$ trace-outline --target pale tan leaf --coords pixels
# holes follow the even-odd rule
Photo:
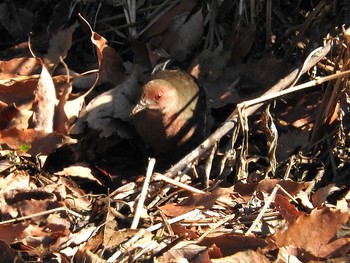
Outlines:
[[[40,130],[49,133],[53,131],[53,121],[55,109],[56,99],[56,92],[54,84],[50,74],[44,65],[43,65],[37,88],[34,93],[35,93],[35,102],[33,106],[33,129]]]
[[[77,27],[78,27],[78,23],[76,22],[67,28],[59,30],[57,33],[52,36],[49,42],[49,48],[47,52],[47,53],[43,59],[43,61],[49,72],[52,72],[56,66],[60,63],[61,59],[65,58],[71,46],[72,42],[72,35]]]
[[[77,177],[89,180],[94,181],[99,184],[101,184],[93,174],[91,169],[88,164],[84,163],[77,163],[73,165],[72,166],[66,167],[61,171],[57,172],[56,174],[63,176],[68,176]]]
[[[130,113],[133,107],[132,101],[136,98],[139,92],[139,85],[136,77],[136,73],[132,73],[126,78],[124,82],[112,89],[101,94],[92,100],[86,107],[86,121],[89,127],[96,130],[103,131],[101,134],[102,137],[107,137],[116,132],[120,137],[125,138],[130,137],[129,133],[121,126],[117,128],[114,119],[119,119],[123,121],[131,122]]]

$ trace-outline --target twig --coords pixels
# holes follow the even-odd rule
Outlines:
[[[213,146],[209,156],[205,164],[205,172],[204,185],[203,183],[204,189],[208,189],[209,187],[210,172],[211,172],[213,162],[217,148],[217,144],[213,144],[215,145]]]
[[[280,187],[279,186],[277,183],[276,185],[271,193],[271,194],[261,210],[257,217],[254,221],[250,228],[248,230],[245,234],[245,235],[249,235],[255,228],[256,226],[260,221],[266,211],[267,210]]]
[[[206,236],[214,230],[223,225],[227,222],[234,219],[236,216],[236,214],[232,214],[227,216],[222,220],[220,220],[220,221],[216,223],[206,231],[198,238],[197,242],[199,242],[203,240],[205,236]]]
[[[146,175],[144,182],[143,187],[141,191],[135,212],[134,218],[130,228],[132,229],[136,229],[138,225],[142,212],[144,204],[145,199],[149,188],[150,181],[153,171],[155,164],[155,159],[150,157]]]
[[[57,207],[59,208],[52,209],[50,210],[37,213],[26,216],[24,216],[17,218],[12,219],[0,222],[0,225],[6,225],[4,224],[14,223],[30,219],[34,217],[37,217],[55,213],[58,212],[63,212],[61,211],[67,212],[79,218],[82,218],[83,216],[77,213],[72,210],[65,207]]]
[[[242,103],[247,107],[248,107],[252,105],[270,100],[276,98],[280,97],[284,95],[288,94],[318,85],[331,80],[344,77],[350,75],[350,70],[349,70],[341,72],[329,76],[321,77],[320,77],[314,80],[293,87],[286,90],[280,91],[275,93],[262,96],[258,98],[254,99],[244,102]]]
[[[165,176],[161,174],[156,174],[156,177],[155,175],[154,180],[163,180],[163,181],[183,189],[184,190],[194,193],[203,194],[208,194],[208,193],[201,190],[197,189],[193,187],[180,182]],[[227,202],[228,201],[224,199],[220,197],[216,200],[221,203],[229,206],[232,205],[231,203]]]
[[[187,213],[181,215],[177,217],[169,219],[168,222],[168,224],[172,224],[177,222],[180,221],[184,220],[184,219],[192,217],[196,217],[201,213],[199,209],[194,209],[194,210]],[[156,224],[146,229],[146,231],[152,232],[153,231],[157,230],[165,225],[164,224],[163,222],[160,223]]]
[[[157,230],[165,225],[163,224],[165,223],[159,223],[157,224],[152,226],[146,229],[142,229],[137,232],[130,240],[126,242],[123,246],[126,250],[139,239],[147,232],[151,232]],[[179,216],[174,218],[169,219],[167,223],[172,224],[190,217],[195,217],[199,215],[200,214],[200,210],[196,209],[192,211]],[[117,250],[107,261],[108,262],[117,262],[117,259],[122,255],[122,251],[121,250]]]
[[[174,186],[176,186],[190,192],[195,193],[199,193],[204,194],[205,192],[195,188],[191,186],[180,182],[165,176],[157,173],[154,177],[154,180],[161,180],[170,184]]]

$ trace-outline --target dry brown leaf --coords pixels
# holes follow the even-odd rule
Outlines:
[[[91,31],[92,37],[91,35],[91,40],[93,44],[95,44],[97,52],[99,65],[99,72],[100,74],[99,79],[99,83],[110,83],[114,85],[117,85],[124,81],[125,75],[125,69],[123,65],[121,57],[119,55],[114,49],[107,45],[108,43],[106,39],[95,32]]]
[[[65,206],[78,211],[90,211],[91,209],[91,201],[87,196],[85,192],[79,187],[79,185],[74,184],[73,181],[69,180],[68,179],[64,177],[60,177],[56,187],[54,191],[55,194],[65,200]]]
[[[188,198],[179,204],[170,203],[160,207],[159,208],[164,214],[171,217],[175,217],[194,210],[197,207],[204,209],[210,209],[215,203],[219,197],[230,194],[233,188],[215,188],[212,192],[208,193],[198,193],[193,194]]]
[[[193,59],[188,71],[195,77],[204,89],[206,95],[208,107],[213,108],[218,108],[230,103],[237,103],[243,100],[239,95],[236,90],[239,78],[239,71],[237,67],[233,67],[229,65],[229,52],[221,49],[217,49],[213,51],[209,50],[203,51]]]
[[[187,20],[187,16],[177,17],[176,18],[172,25],[168,30],[176,32],[174,41],[170,38],[168,38],[168,31],[164,36],[164,41],[166,41],[170,44],[167,44],[163,42],[161,48],[168,50],[171,57],[179,60],[180,61],[185,60],[190,53],[200,42],[202,38],[203,28],[203,22],[202,9],[200,9],[195,13]]]
[[[96,226],[92,225],[85,227],[76,232],[75,233],[72,237],[67,243],[67,245],[79,245],[87,241],[96,230]]]
[[[170,203],[160,207],[158,208],[166,215],[170,217],[176,217],[186,213],[194,210],[196,206],[192,205],[179,205],[174,203]]]
[[[75,143],[76,140],[59,134],[53,133],[47,133],[42,131],[38,131],[33,129],[21,130],[15,128],[0,131],[0,143],[5,147],[16,150],[20,149],[21,146],[25,145],[30,147],[28,153],[34,156],[38,154],[46,155],[52,152],[59,147],[65,144]]]
[[[288,225],[288,229],[277,231],[274,236],[277,246],[282,247],[290,245],[298,248],[302,248],[311,253],[316,257],[326,257],[334,252],[334,250],[339,248],[344,245],[343,239],[338,242],[335,236],[336,232],[340,229],[341,225],[347,222],[350,216],[349,212],[342,212],[339,210],[328,208],[324,208],[320,209],[314,209],[308,216],[307,214],[299,216],[294,223]]]
[[[0,103],[2,104],[0,107],[0,130],[7,128],[11,120],[20,113],[20,112],[16,106],[14,104],[8,105],[4,103]]]
[[[247,203],[251,198],[258,184],[256,183],[247,183],[237,182],[233,187],[233,196],[235,201],[241,204],[243,203]]]
[[[39,59],[34,58],[30,57],[23,57],[19,58],[15,58],[7,61],[0,61],[0,78],[1,80],[23,76],[28,76],[41,73],[40,72],[41,64]]]
[[[4,82],[0,84],[0,100],[5,103],[9,104],[14,103],[17,105],[20,105],[29,101],[33,101],[34,97],[34,91],[36,90],[38,82],[38,76],[29,77],[13,79],[7,79],[5,84]]]
[[[54,131],[55,131],[62,134],[67,134],[68,126],[68,121],[69,119],[65,110],[65,106],[67,105],[67,101],[72,91],[72,82],[70,81],[65,83],[67,84],[65,87],[59,100],[55,109],[55,111],[53,123],[53,127]],[[81,108],[81,105],[75,105],[78,111],[78,113],[74,112],[74,113],[70,115],[77,117],[79,112]]]
[[[180,224],[176,223],[172,224],[171,223],[171,227],[175,234],[179,236],[184,236],[186,238],[190,239],[194,239],[198,238],[198,235],[194,232],[191,230],[186,228]]]
[[[104,231],[104,240],[103,242],[106,248],[109,249],[114,248],[118,246],[127,240],[133,237],[139,230],[135,229],[131,229],[117,230],[117,228],[111,228],[109,228],[113,225],[109,225]],[[114,218],[113,214],[110,215],[113,216],[113,220],[114,221],[109,222],[112,223],[116,227],[116,223],[117,223],[114,219]],[[110,220],[112,219],[112,217],[111,216]]]
[[[274,202],[274,204],[276,208],[279,212],[289,223],[293,223],[297,218],[306,213],[297,210],[295,206],[291,204],[288,198],[282,195],[278,194],[276,194]]]
[[[29,222],[24,222],[20,223],[14,224],[12,226],[12,223],[10,228],[9,225],[0,225],[0,231],[1,235],[0,240],[5,242],[6,244],[10,245],[17,240],[22,239],[25,235],[24,230],[29,226]]]
[[[334,184],[328,184],[327,186],[319,188],[316,192],[312,195],[311,200],[314,207],[321,207],[327,200],[328,196],[335,192],[341,190]]]
[[[298,182],[289,180],[271,179],[264,179],[258,183],[257,191],[268,192],[266,193],[271,193],[276,184],[278,184],[282,187],[292,196],[294,196],[304,189],[305,189],[313,182]],[[281,191],[280,189],[277,193],[284,195],[286,194]]]
[[[198,245],[208,247],[214,244],[219,248],[220,248],[221,252],[224,256],[228,256],[240,251],[251,249],[263,248],[268,244],[264,239],[252,236],[247,236],[235,234],[210,234],[204,237],[202,241],[198,242]]]
[[[238,252],[232,255],[227,256],[222,258],[214,259],[211,260],[211,262],[216,263],[235,262],[233,263],[247,263],[256,262],[263,263],[267,263],[271,262],[268,258],[264,256],[262,252],[251,250],[249,248],[249,250]]]
[[[64,29],[61,29],[52,36],[49,42],[49,48],[47,51],[47,53],[43,59],[43,63],[47,68],[50,73],[52,73],[55,68],[67,55],[72,43],[72,35],[77,27],[78,27],[78,23],[77,22],[76,22],[69,27]]]
[[[195,262],[210,262],[208,255],[207,257],[206,247],[190,244],[186,242],[182,242],[174,248],[167,251],[160,257],[158,257],[156,261],[165,263],[166,262],[192,262],[193,259],[194,261]],[[204,258],[200,256],[204,253]],[[197,260],[204,260],[202,261],[195,261]]]
[[[107,262],[96,253],[94,253],[89,250],[83,249],[84,248],[79,248],[76,253],[71,253],[74,255],[73,259],[75,260],[71,261],[75,263],[82,262],[97,262],[103,263]]]
[[[222,188],[218,187],[209,193],[199,194],[192,194],[189,198],[184,200],[181,204],[182,205],[193,205],[196,207],[198,207],[206,209],[211,209],[219,197],[222,197],[227,196],[232,193],[232,188]]]

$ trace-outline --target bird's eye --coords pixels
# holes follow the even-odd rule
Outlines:
[[[161,99],[162,95],[161,91],[160,93],[159,91],[154,97],[155,100],[157,100]]]

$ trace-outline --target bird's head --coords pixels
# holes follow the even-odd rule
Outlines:
[[[177,94],[175,88],[168,82],[164,80],[160,79],[155,79],[150,81],[143,87],[143,91],[141,97],[141,98],[137,104],[134,108],[131,113],[132,116],[143,110],[152,110],[161,112],[162,114],[166,114],[171,111],[176,103]]]

